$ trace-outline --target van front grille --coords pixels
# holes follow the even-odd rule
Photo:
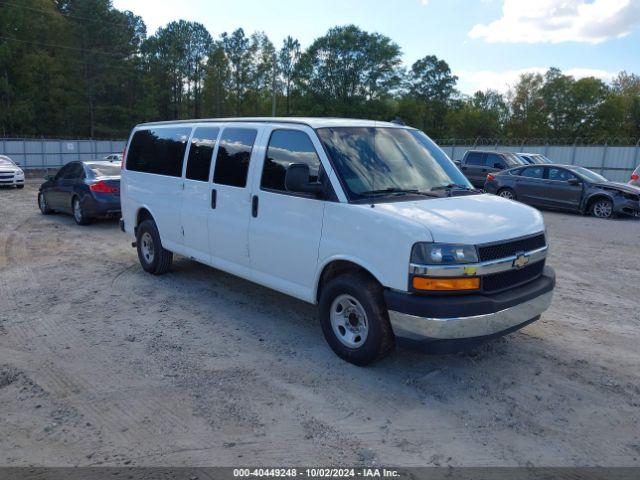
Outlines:
[[[517,287],[534,280],[541,276],[546,262],[542,260],[520,269],[514,269],[482,277],[482,288],[484,292],[493,293]]]
[[[480,262],[495,260],[515,255],[519,252],[526,252],[538,249],[546,246],[546,242],[545,235],[542,233],[536,235],[511,241],[501,243],[485,245],[480,245],[478,248],[478,254]]]

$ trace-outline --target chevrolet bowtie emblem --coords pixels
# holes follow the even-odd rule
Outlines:
[[[512,266],[514,268],[519,269],[525,266],[529,263],[529,256],[528,256],[524,253],[519,253],[513,261]]]

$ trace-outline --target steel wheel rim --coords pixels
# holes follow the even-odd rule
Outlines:
[[[369,330],[369,325],[366,313],[359,301],[352,296],[347,294],[343,294],[336,297],[331,305],[330,314],[330,319],[332,328],[335,335],[342,344],[350,348],[359,348],[364,344],[367,338]]]
[[[148,232],[144,232],[141,238],[141,253],[145,260],[149,264],[153,262],[155,249],[154,246],[153,239]]]
[[[39,206],[42,212],[44,212],[46,209],[46,205],[45,201],[44,196],[41,192],[39,195]]]
[[[75,199],[73,204],[74,208],[73,209],[74,217],[78,223],[82,220],[82,216],[79,199]]]
[[[499,195],[503,198],[513,200],[514,196],[512,192],[508,190],[506,190],[499,193]]]
[[[594,212],[597,217],[603,218],[607,218],[611,215],[612,211],[612,207],[610,202],[604,201],[598,201],[594,206]]]

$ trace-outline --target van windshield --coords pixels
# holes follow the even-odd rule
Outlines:
[[[389,195],[431,193],[447,187],[473,188],[469,182],[442,150],[422,132],[412,129],[376,127],[337,127],[317,129],[318,135],[324,145],[350,200],[358,200],[370,198],[375,195]]]

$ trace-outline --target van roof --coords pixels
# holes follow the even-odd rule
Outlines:
[[[219,123],[232,122],[255,123],[286,124],[299,124],[306,125],[312,128],[337,127],[376,127],[399,128],[411,128],[406,126],[391,122],[357,119],[312,117],[237,117],[233,118],[213,118],[182,120],[151,122],[141,124],[137,127],[147,126],[192,123]]]

